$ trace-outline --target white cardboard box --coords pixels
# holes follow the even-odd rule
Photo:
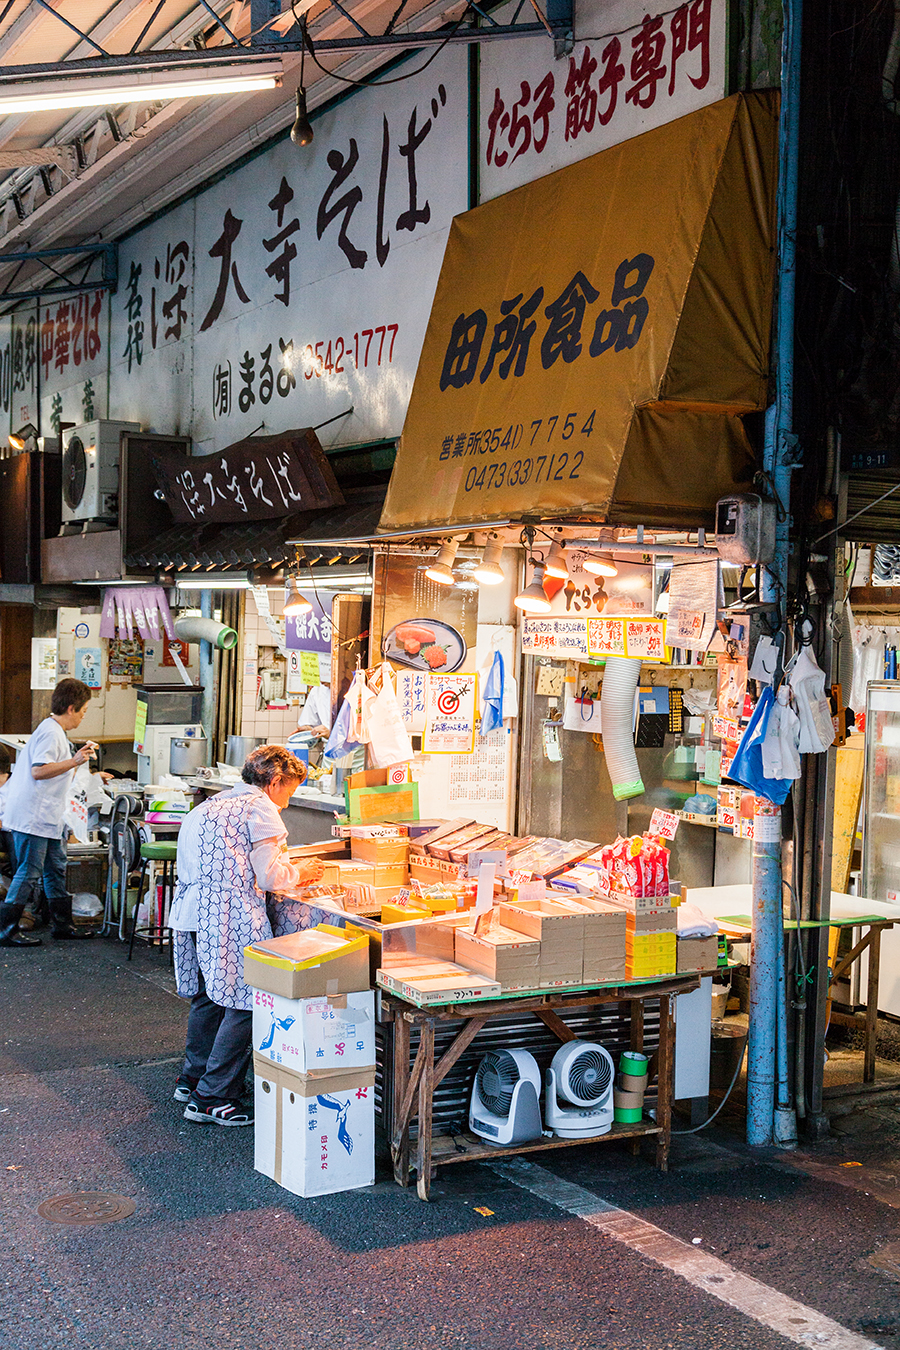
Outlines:
[[[337,1074],[297,1075],[255,1057],[255,1169],[294,1194],[305,1197],[334,1193],[374,1185],[374,1069]]]
[[[335,1070],[364,1068],[375,1064],[374,991],[370,990],[334,996],[311,996],[304,999],[291,1000],[262,990],[253,990],[253,1048],[256,1055],[298,1074]]]

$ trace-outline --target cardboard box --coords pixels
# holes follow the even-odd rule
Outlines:
[[[409,840],[405,838],[355,837],[351,838],[351,853],[353,860],[374,864],[379,868],[395,867],[406,868],[408,864]]]
[[[374,1184],[374,1068],[344,1072],[300,1076],[254,1055],[255,1092],[254,1168],[292,1193],[305,1197],[341,1192]]]
[[[451,962],[432,961],[427,958],[417,958],[406,965],[399,965],[378,969],[376,980],[379,986],[419,1005],[448,1004],[468,999],[500,997],[501,985]]]
[[[626,912],[626,931],[631,934],[640,935],[667,933],[675,933],[677,928],[677,912],[674,907],[666,910],[649,913],[638,913]]]
[[[717,935],[702,937],[677,937],[676,950],[676,973],[715,970],[718,964],[718,939]]]
[[[360,885],[369,885],[377,887],[393,886],[398,889],[408,883],[408,870],[405,863],[389,865],[376,864],[358,860],[339,863],[340,883],[345,886]]]
[[[498,983],[503,991],[540,988],[541,942],[528,939],[524,934],[500,927],[481,938],[464,927],[456,929],[455,956],[457,964],[484,975]]]
[[[291,1000],[257,989],[253,997],[253,1049],[257,1057],[276,1064],[295,1073],[301,1073],[368,1068],[375,1064],[374,1009],[374,992],[370,990],[340,995]]]
[[[394,899],[400,888],[396,885],[378,887],[371,885],[354,885],[346,887],[344,899],[344,907],[347,913],[380,913],[382,907]]]
[[[430,860],[423,857],[410,856],[409,869],[410,878],[419,881],[424,885],[431,885],[439,883],[443,878],[440,862],[436,860]]]
[[[461,817],[452,820],[410,823],[408,827],[410,839],[410,853],[420,856],[424,856],[429,845],[449,835],[454,834],[465,827],[477,823],[469,818]]]
[[[552,901],[525,901],[515,905],[503,903],[499,906],[501,921],[507,928],[540,941],[540,966],[539,987],[550,987],[566,984],[581,984],[583,979],[585,915],[581,912],[574,912]]]
[[[244,949],[244,980],[252,987],[289,999],[348,994],[369,988],[368,940],[362,937],[347,939],[337,934],[311,929],[254,943]]]
[[[458,850],[467,845],[475,846],[474,841],[490,834],[496,834],[496,829],[491,826],[474,823],[427,844],[426,851],[430,856],[435,857],[441,861],[447,862],[451,861],[451,850]]]
[[[670,952],[675,952],[677,939],[675,933],[660,933],[636,934],[627,933],[626,938],[626,951],[636,953],[647,953],[659,951]]]

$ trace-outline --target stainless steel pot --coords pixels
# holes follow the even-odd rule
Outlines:
[[[256,748],[267,743],[264,737],[256,737],[229,735],[226,745],[225,763],[235,768],[241,769],[249,753]]]
[[[206,765],[208,754],[208,743],[205,737],[172,738],[170,748],[169,772],[174,775],[190,777],[198,769]]]

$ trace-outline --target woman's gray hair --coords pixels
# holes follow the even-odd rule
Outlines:
[[[262,788],[267,787],[280,780],[296,780],[301,783],[305,780],[307,773],[306,766],[283,745],[272,744],[259,747],[251,752],[245,761],[241,775],[244,782]]]

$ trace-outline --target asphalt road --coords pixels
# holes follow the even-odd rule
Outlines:
[[[252,1170],[253,1131],[191,1125],[170,1097],[186,1020],[163,958],[142,948],[130,965],[120,943],[105,941],[0,954],[3,1030],[0,1039],[0,1285],[0,1346],[7,1350],[183,1347],[192,1350],[550,1350],[767,1350],[799,1344],[858,1350],[865,1346],[900,1347],[900,1210],[894,1190],[900,1170],[900,1113],[891,1104],[837,1123],[842,1131],[814,1154],[754,1156],[727,1132],[676,1139],[672,1170],[665,1177],[623,1149],[587,1146],[532,1156],[524,1169],[463,1164],[439,1172],[429,1205],[382,1175],[373,1189],[306,1201],[292,1196]],[[72,1191],[114,1192],[133,1198],[136,1212],[127,1219],[88,1228],[55,1224],[36,1214],[42,1200]],[[667,1266],[668,1253],[712,1257],[715,1273],[693,1281]],[[561,1206],[588,1211],[595,1198],[626,1212],[614,1232]],[[661,1231],[657,1260],[639,1246],[648,1224]],[[819,1313],[854,1335],[846,1340],[814,1320]],[[735,1307],[725,1300],[733,1288],[751,1303]]]

